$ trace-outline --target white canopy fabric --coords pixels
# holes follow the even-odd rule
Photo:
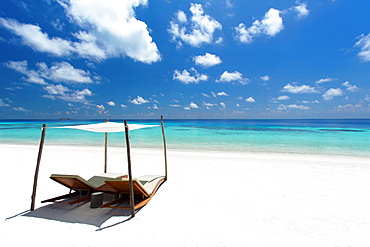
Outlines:
[[[71,126],[51,127],[47,127],[50,128],[63,128],[76,129],[89,131],[94,132],[110,133],[115,132],[123,132],[125,131],[125,127],[124,123],[110,122],[105,122],[101,123],[93,124],[79,125]],[[129,130],[133,130],[152,127],[158,127],[161,125],[154,125],[134,124],[127,124]]]

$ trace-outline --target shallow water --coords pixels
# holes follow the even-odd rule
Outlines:
[[[370,157],[370,119],[324,119],[314,120],[307,120],[165,120],[165,129],[168,149],[175,149],[204,150],[247,152],[268,152],[314,154],[359,156]],[[103,120],[3,120],[0,124],[0,144],[27,144],[38,145],[40,137],[42,124],[45,123],[49,127],[103,122]],[[104,146],[104,134],[70,129],[46,129],[46,144],[53,145],[71,145]],[[162,148],[161,128],[148,128],[130,132],[132,147],[155,148]],[[125,146],[124,133],[109,133],[109,146]],[[128,123],[158,123],[158,121],[148,120],[133,120]]]

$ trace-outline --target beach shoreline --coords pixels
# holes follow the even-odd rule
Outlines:
[[[51,242],[56,246],[101,246],[105,244],[113,244],[119,246],[144,246],[149,244],[153,246],[339,246],[370,246],[370,240],[370,198],[370,160],[362,157],[266,153],[216,152],[212,151],[168,150],[168,178],[148,205],[138,212],[135,218],[127,221],[127,216],[113,216],[98,227],[95,225],[17,215],[29,209],[38,150],[38,145],[10,145],[0,144],[0,149],[3,165],[4,177],[1,182],[6,194],[8,203],[1,203],[2,226],[5,230],[1,240],[3,246],[17,246],[32,243],[42,246],[49,246]],[[65,188],[49,179],[50,174],[57,173],[79,175],[86,179],[103,172],[104,147],[76,147],[45,145],[41,162],[36,201],[36,210],[46,206],[39,201],[67,192]],[[132,148],[133,175],[137,176],[148,174],[164,175],[164,161],[163,150]],[[127,170],[126,148],[108,147],[108,172],[122,172]],[[116,237],[121,234],[124,240],[121,244]],[[100,232],[95,230],[109,226]]]

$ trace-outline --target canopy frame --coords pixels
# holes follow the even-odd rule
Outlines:
[[[122,130],[121,128],[116,122],[114,129],[102,131],[100,130],[96,131],[97,129],[92,130],[90,127],[95,127],[100,124],[85,125],[54,127],[48,127],[51,128],[66,128],[81,129],[94,132],[105,132],[104,149],[105,156],[104,159],[104,173],[108,172],[107,171],[107,157],[108,135],[109,132],[125,132],[125,136],[127,153],[127,157],[128,173],[130,188],[130,199],[131,217],[135,217],[134,198],[133,179],[132,175],[131,156],[130,144],[129,137],[130,126],[125,119],[124,121]],[[31,206],[30,210],[33,211],[35,208],[35,204],[36,198],[38,177],[39,171],[45,139],[47,129],[46,124],[43,123],[38,155],[34,177],[33,189],[31,199]],[[164,129],[164,124],[163,117],[161,114],[161,125],[163,141],[164,154],[165,172],[165,176],[164,181],[168,180],[167,179],[167,162],[166,141]],[[132,124],[133,130],[142,128],[151,127],[156,127],[156,125],[142,125],[141,127],[136,124]],[[105,123],[109,123],[106,119]],[[90,128],[90,129],[83,128],[85,127]],[[115,128],[118,126],[118,129]]]

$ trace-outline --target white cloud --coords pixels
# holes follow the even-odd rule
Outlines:
[[[261,80],[265,81],[269,81],[270,79],[271,78],[267,75],[261,77],[260,76]]]
[[[78,41],[72,42],[70,37],[61,38],[57,37],[50,38],[47,33],[43,32],[39,26],[28,24],[22,24],[15,20],[0,18],[0,24],[20,37],[25,45],[32,47],[35,51],[46,52],[56,56],[69,56],[73,54],[83,57],[96,60],[100,60],[112,57],[128,56],[137,61],[148,63],[156,62],[161,60],[160,54],[149,33],[146,23],[136,19],[134,8],[147,4],[147,0],[128,0],[124,1],[116,0],[107,0],[103,1],[97,0],[59,0],[58,2],[65,8],[71,22],[78,25],[81,29],[72,35]]]
[[[221,58],[213,54],[207,53],[205,55],[201,56],[202,55],[196,56],[192,59],[195,61],[195,64],[200,65],[204,67],[209,67],[217,65],[221,63]]]
[[[10,106],[10,105],[4,102],[4,99],[0,99],[0,107],[9,106]]]
[[[181,105],[176,104],[174,105],[172,104],[168,106],[173,107],[181,107]]]
[[[136,105],[140,105],[145,103],[149,103],[149,101],[140,96],[137,96],[135,99],[131,100],[128,101]]]
[[[280,106],[276,109],[281,110],[293,109],[306,110],[310,109],[311,108],[303,105],[290,104],[292,105],[285,105],[281,104],[283,105],[278,105]]]
[[[340,88],[334,89],[336,88],[330,88],[326,93],[321,96],[326,100],[332,100],[335,96],[339,96],[343,95],[343,93],[341,89]]]
[[[222,25],[214,19],[208,15],[204,14],[203,6],[200,4],[191,3],[190,11],[192,15],[188,23],[185,13],[181,11],[177,12],[177,19],[170,22],[170,29],[168,30],[172,37],[174,41],[178,40],[178,45],[182,46],[182,41],[194,47],[198,47],[204,44],[210,44],[213,40],[213,36],[214,32],[218,29],[222,30]]]
[[[223,92],[219,92],[218,91],[217,96],[229,96],[226,92],[222,91]]]
[[[211,97],[207,94],[203,93],[201,93],[203,96],[208,98]]]
[[[329,82],[337,80],[338,79],[328,77],[326,78],[324,78],[317,81],[314,83],[319,84]]]
[[[350,104],[346,104],[348,105],[339,105],[336,107],[334,108],[341,109],[349,109],[360,108],[363,106],[359,104],[354,105]]]
[[[248,84],[250,80],[247,78],[243,78],[243,75],[239,72],[238,71],[232,72],[224,71],[223,73],[218,80],[215,81],[218,82],[227,82],[225,83],[232,82],[237,82],[244,85]]]
[[[121,104],[120,106],[123,108],[127,108],[127,105]]]
[[[153,107],[148,107],[148,109],[159,109],[157,105],[155,104],[154,103]]]
[[[90,72],[79,69],[74,68],[72,65],[66,62],[60,62],[62,63],[57,63],[49,68],[48,67],[45,63],[40,63],[38,64],[40,68],[38,72],[39,72],[40,76],[44,78],[49,79],[55,82],[78,83],[92,83],[93,81],[90,76]]]
[[[103,105],[95,105],[96,109],[97,107],[96,112],[99,114],[108,114],[109,113],[108,109],[107,111]]]
[[[24,79],[28,82],[43,85],[47,85],[47,84],[44,79],[43,79],[38,71],[30,70],[28,68],[28,62],[26,61],[10,61],[4,64],[9,68],[19,72],[27,76],[28,77]]]
[[[350,81],[347,81],[345,82],[341,85],[345,86],[348,91],[353,92],[358,91],[359,89],[356,85],[352,85],[348,82]]]
[[[210,107],[217,106],[217,104],[207,103],[208,102],[203,102],[203,105],[207,107]]]
[[[224,102],[220,102],[220,106],[223,108],[226,108],[226,104]]]
[[[248,97],[250,98],[246,98],[245,101],[251,103],[252,103],[256,102],[254,98],[252,97]]]
[[[361,51],[358,54],[358,55],[362,61],[367,62],[369,62],[370,60],[370,33],[366,35],[362,34],[358,42],[356,42],[355,47],[360,47]]]
[[[191,107],[189,108],[198,109],[199,107],[196,103],[192,102],[191,102],[189,106]]]
[[[307,103],[305,104],[310,103],[316,103],[316,104],[320,103],[318,100],[312,101],[303,100],[302,103]]]
[[[60,84],[58,85],[49,85],[43,88],[49,93],[47,94],[55,95],[59,95],[57,94],[61,95],[65,94],[67,92],[71,91],[71,90],[64,86]]]
[[[72,102],[87,102],[86,97],[87,96],[91,96],[92,92],[88,89],[78,90],[73,91],[66,87],[60,84],[58,85],[49,85],[43,88],[45,89],[49,95],[43,96],[52,99],[58,98],[65,101]]]
[[[29,70],[27,61],[10,61],[5,64],[7,67],[17,71],[27,76],[26,81],[32,83],[47,85],[45,79],[50,80],[54,82],[75,83],[94,83],[90,75],[90,72],[75,68],[70,64],[66,62],[55,63],[54,65],[49,68],[45,63],[38,63],[38,70]]]
[[[140,5],[145,6],[148,4],[148,0],[128,0],[124,1],[118,0],[107,0],[103,1],[97,0],[66,0],[60,2],[66,10],[71,18],[81,27],[89,26],[91,28],[86,32],[87,38],[81,40],[80,45],[84,46],[90,52],[90,46],[94,52],[97,48],[103,50],[106,57],[110,57],[129,56],[135,60],[147,63],[158,62],[161,58],[159,52],[149,33],[146,23],[137,19],[136,18],[134,9]],[[95,52],[90,53],[95,55]]]
[[[105,102],[110,106],[115,106],[116,105],[115,102],[111,101],[107,101],[109,102]]]
[[[234,6],[233,3],[232,4],[230,0],[226,0],[225,5],[226,3],[226,7],[231,8]]]
[[[182,23],[186,23],[188,22],[187,17],[185,13],[183,11],[179,10],[177,13],[177,18],[178,22]]]
[[[195,83],[196,84],[200,82],[201,81],[206,81],[208,80],[208,76],[205,74],[200,74],[196,69],[192,68],[188,71],[186,69],[181,72],[178,70],[176,70],[174,71],[173,80],[177,80],[185,84]]]
[[[283,96],[279,96],[279,97],[275,99],[281,101],[290,99],[290,97],[286,95],[281,95]]]
[[[272,8],[267,12],[266,12],[264,17],[261,21],[257,20],[253,22],[252,26],[246,28],[246,25],[244,23],[240,23],[235,29],[237,33],[236,37],[240,42],[245,43],[252,43],[254,38],[262,35],[266,35],[272,37],[279,33],[279,32],[283,30],[284,26],[283,25],[283,21],[280,15],[280,11],[276,9]]]
[[[13,110],[17,111],[21,111],[25,112],[30,111],[22,107],[14,107]]]
[[[318,93],[318,91],[314,88],[310,86],[306,85],[299,86],[297,85],[293,85],[288,83],[281,91],[283,92],[296,93]]]
[[[96,106],[99,110],[104,111],[105,109],[106,108],[102,105],[96,105]]]
[[[294,11],[298,12],[297,13],[297,19],[302,19],[308,16],[309,12],[309,10],[307,8],[307,4],[305,3],[300,3],[297,1],[298,6],[293,7]]]
[[[0,24],[17,35],[21,37],[23,44],[29,46],[37,51],[49,53],[56,56],[69,56],[71,53],[76,51],[71,42],[60,38],[49,38],[48,34],[42,32],[40,27],[30,24],[23,24],[18,22],[17,20],[0,18]]]

